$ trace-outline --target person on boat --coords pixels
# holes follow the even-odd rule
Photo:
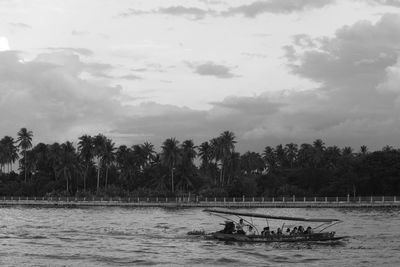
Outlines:
[[[240,219],[238,224],[236,224],[236,233],[239,234],[246,234],[244,230],[244,228],[246,225],[244,223],[243,219]]]
[[[309,226],[308,226],[304,233],[305,234],[312,234],[313,232],[312,228]]]
[[[262,232],[261,233],[262,236],[270,236],[271,232],[270,233],[270,228],[268,227],[264,227]]]
[[[282,236],[283,235],[282,230],[283,229],[279,228],[277,230],[277,234],[278,236]]]
[[[247,231],[246,235],[255,235],[256,233],[253,228],[254,227],[250,226],[248,228],[248,233]]]
[[[287,228],[286,233],[286,235],[290,235],[291,231],[290,228]]]
[[[271,237],[274,237],[276,235],[274,231],[271,231]]]
[[[304,229],[303,226],[299,226],[298,230],[298,234],[303,234],[304,233]]]
[[[297,227],[294,227],[290,234],[291,235],[297,235],[298,234]]]
[[[225,234],[233,234],[234,230],[235,232],[235,227],[233,222],[229,221],[225,221],[224,229],[221,231],[219,231]]]

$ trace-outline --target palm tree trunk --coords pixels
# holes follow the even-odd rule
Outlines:
[[[25,180],[24,178],[26,184],[27,179],[27,175],[26,160],[26,150],[24,150],[24,163],[25,167],[24,165],[25,176]]]
[[[100,182],[100,163],[97,169],[97,194],[99,192]]]
[[[171,184],[172,192],[174,192],[174,177],[173,166],[172,164],[171,173]]]
[[[65,169],[64,170],[64,176],[66,179],[66,187],[67,195],[69,195],[69,181],[68,176]]]
[[[106,171],[105,184],[105,188],[107,188],[108,178],[108,169],[109,169],[107,165],[106,167]]]
[[[88,164],[87,164],[85,169],[84,176],[84,193],[86,190],[86,181],[88,168]]]

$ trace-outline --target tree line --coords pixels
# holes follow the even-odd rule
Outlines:
[[[355,152],[351,147],[326,146],[322,140],[318,139],[311,144],[305,143],[300,145],[293,143],[272,147],[267,145],[261,153],[248,151],[242,154],[235,150],[236,138],[233,132],[227,130],[218,136],[196,146],[192,140],[179,141],[175,138],[168,138],[162,143],[160,152],[156,152],[154,145],[148,142],[131,146],[121,145],[117,147],[113,141],[102,134],[80,136],[75,146],[71,141],[50,144],[40,143],[32,146],[33,132],[23,128],[17,134],[17,138],[6,136],[0,140],[0,195],[9,196],[122,196],[163,196],[184,195],[190,193],[209,197],[222,196],[298,196],[391,195],[397,195],[400,190],[400,150],[387,145],[380,151],[370,152],[365,145]]]

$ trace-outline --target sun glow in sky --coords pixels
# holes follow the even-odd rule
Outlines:
[[[399,82],[400,66],[398,58],[400,49],[400,4],[396,1],[374,0],[325,0],[284,1],[276,0],[238,0],[228,1],[208,0],[172,1],[91,0],[79,1],[45,0],[25,1],[9,0],[0,2],[0,76],[0,133],[14,135],[20,127],[29,127],[35,134],[36,140],[48,142],[74,140],[83,133],[95,134],[101,131],[120,143],[131,144],[149,140],[157,144],[166,138],[175,136],[180,140],[191,138],[197,143],[207,140],[225,130],[236,132],[242,150],[250,149],[258,150],[267,145],[292,142],[310,142],[319,137],[329,144],[358,146],[365,144],[374,148],[388,144],[395,145],[400,135],[399,104]]]
[[[6,37],[0,36],[0,51],[6,51],[10,49],[9,45],[8,40]]]

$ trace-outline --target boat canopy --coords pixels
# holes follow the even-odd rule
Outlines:
[[[327,223],[341,222],[341,220],[337,219],[333,219],[319,218],[315,219],[307,218],[296,217],[280,216],[275,216],[258,213],[242,212],[234,211],[230,210],[214,209],[205,209],[202,211],[211,213],[222,214],[233,215],[247,217],[262,218],[279,220],[296,221],[314,222]]]

